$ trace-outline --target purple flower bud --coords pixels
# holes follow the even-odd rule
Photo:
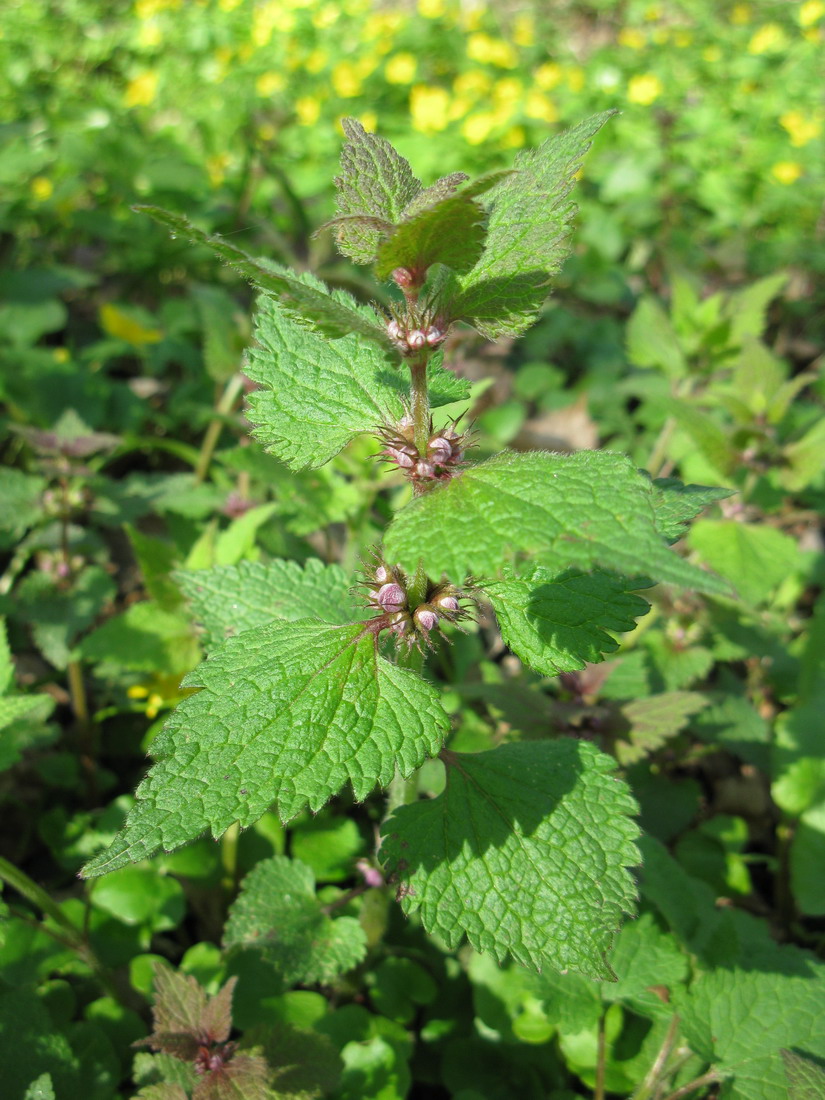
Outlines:
[[[413,275],[411,271],[404,267],[398,267],[392,271],[391,276],[394,282],[400,287],[409,287],[413,281]]]
[[[413,465],[413,458],[404,451],[392,446],[387,446],[384,450],[384,455],[390,460],[396,463],[399,467],[406,468],[411,468]]]
[[[388,612],[397,612],[402,609],[406,601],[406,594],[401,586],[395,583],[391,582],[383,585],[378,591],[376,598],[376,602]]]
[[[409,348],[416,350],[421,349],[427,343],[426,338],[423,332],[419,330],[413,330],[407,334],[406,341]]]
[[[399,612],[394,620],[390,625],[392,632],[400,636],[408,633],[412,626],[412,621],[409,615],[405,612]]]
[[[459,612],[459,605],[455,597],[448,595],[442,595],[435,600],[436,606],[445,611],[452,612]]]
[[[433,479],[435,476],[435,470],[433,465],[429,462],[419,461],[415,467],[415,474],[418,478],[426,480]]]
[[[366,859],[361,859],[356,862],[356,867],[363,876],[366,885],[375,888],[379,888],[385,885],[385,881],[383,875],[380,870],[370,865]]]
[[[428,454],[432,461],[439,464],[443,464],[449,461],[452,456],[452,447],[449,441],[441,436],[437,436],[429,441],[428,446]]]
[[[394,340],[400,340],[402,336],[402,331],[400,326],[397,321],[391,320],[387,326],[388,335]]]
[[[435,346],[442,342],[446,334],[444,331],[437,327],[431,326],[426,332],[426,340],[429,346]]]
[[[417,627],[426,633],[431,631],[438,625],[438,616],[433,610],[426,606],[418,608],[414,614],[414,620]]]
[[[376,568],[374,576],[378,583],[382,584],[389,579],[389,573],[384,565],[380,565]]]

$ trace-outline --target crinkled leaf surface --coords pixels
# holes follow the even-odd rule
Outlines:
[[[274,298],[264,297],[259,300],[255,334],[259,346],[249,352],[246,374],[264,388],[250,394],[250,417],[257,426],[255,434],[267,447],[293,469],[321,466],[342,449],[354,435],[396,422],[403,414],[403,400],[409,394],[409,372],[394,368],[375,345],[355,334],[332,342],[296,323]],[[461,399],[468,393],[467,383],[441,368],[438,359],[433,359],[430,375],[432,403],[437,406]]]
[[[303,1030],[286,1024],[257,1028],[244,1036],[244,1042],[262,1050],[271,1072],[269,1100],[312,1100],[333,1093],[339,1083],[342,1067],[341,1058],[329,1038],[314,1031]]]
[[[825,1002],[825,966],[812,955],[791,946],[770,945],[750,946],[744,963],[729,968],[720,966],[696,979],[687,995],[676,999],[675,1007],[681,1017],[683,1034],[694,1051],[733,1078],[723,1086],[722,1096],[734,1100],[785,1100],[790,1095],[780,1049],[787,1048],[821,1059],[825,1057],[825,1030],[822,1026],[822,1013]]]
[[[91,861],[82,872],[91,877],[147,857],[160,849],[171,851],[208,830],[217,838],[236,820],[244,827],[253,823],[274,803],[285,822],[305,807],[317,812],[349,779],[356,797],[362,800],[376,784],[387,785],[397,766],[405,776],[439,750],[449,722],[434,689],[414,673],[391,664],[377,654],[374,635],[364,634],[362,625],[333,626],[306,619],[252,629],[226,641],[183,682],[203,689],[179,705],[151,747],[157,761],[137,790],[137,802],[110,849]]]
[[[204,630],[203,643],[209,651],[227,638],[278,619],[292,621],[302,618],[317,618],[324,622],[340,624],[354,620],[363,609],[352,597],[347,576],[338,565],[328,565],[317,559],[309,559],[302,565],[293,561],[277,559],[266,563],[243,561],[233,566],[220,566],[204,570],[177,572],[176,578],[188,600],[196,620]]]
[[[825,1068],[822,1064],[791,1050],[782,1049],[781,1053],[788,1085],[788,1100],[820,1100],[825,1094]]]
[[[347,139],[341,154],[341,175],[335,180],[338,213],[342,215],[359,215],[379,219],[392,225],[399,221],[406,207],[422,189],[420,181],[415,177],[409,164],[386,139],[367,132],[358,120],[347,118],[341,121]],[[353,221],[339,225],[337,235],[339,250],[357,263],[368,264],[375,259],[381,238],[380,230],[367,224]]]
[[[487,585],[484,591],[494,607],[504,643],[532,668],[547,675],[584,668],[586,663],[601,661],[603,653],[615,651],[617,643],[607,631],[624,632],[635,627],[635,619],[647,613],[649,604],[631,591],[640,584],[627,578],[599,571],[588,573],[572,570],[556,573],[539,566],[526,571],[523,575]]]
[[[229,948],[249,948],[261,953],[277,970],[287,985],[330,981],[359,963],[366,953],[366,936],[357,919],[350,917],[331,918],[325,914],[316,896],[314,874],[305,863],[282,856],[260,861],[243,881],[240,893],[232,905],[224,932],[224,947]]]
[[[384,538],[388,558],[414,570],[420,555],[432,577],[444,572],[460,584],[470,572],[478,577],[495,576],[503,564],[522,554],[532,555],[537,563],[558,571],[570,567],[589,569],[596,565],[629,576],[644,576],[711,592],[729,592],[726,583],[688,563],[667,546],[657,526],[653,485],[625,456],[606,452],[584,451],[571,455],[544,453],[505,453],[463,471],[457,478],[414,500],[396,515]]]
[[[403,219],[411,219],[423,211],[439,203],[453,194],[461,184],[469,180],[469,176],[463,172],[456,172],[440,178],[431,185],[418,193],[407,206],[403,213]]]
[[[408,214],[390,237],[380,245],[375,273],[381,278],[388,278],[396,267],[425,270],[435,263],[440,263],[459,273],[469,271],[481,255],[484,246],[486,211],[475,199],[494,186],[504,177],[513,174],[508,171],[498,171],[486,175],[466,186],[460,192],[429,206],[410,218]]]
[[[193,976],[177,972],[165,965],[155,964],[154,972],[153,1032],[142,1044],[186,1061],[194,1060],[200,1046],[228,1039],[232,1025],[231,1004],[236,978],[231,978],[216,995],[210,996]]]
[[[615,745],[616,757],[622,765],[630,765],[661,746],[666,740],[685,728],[691,717],[705,708],[708,703],[707,697],[696,692],[680,691],[671,691],[657,694],[646,698],[636,699],[622,706],[621,713],[629,727],[626,733]]]
[[[303,324],[333,340],[356,332],[388,353],[393,354],[393,346],[373,313],[358,304],[352,297],[341,291],[331,291],[319,280],[308,274],[297,275],[273,261],[255,259],[218,235],[210,235],[194,226],[186,217],[152,206],[136,206],[135,210],[148,215],[171,230],[173,235],[207,247],[224,262],[240,273],[256,287],[276,297],[284,310],[299,324]]]
[[[674,478],[658,478],[653,481],[657,523],[657,527],[664,538],[669,542],[675,542],[687,532],[689,522],[710,504],[733,495],[735,490],[702,486],[692,484],[686,485]]]
[[[455,948],[465,933],[475,949],[492,952],[500,961],[509,953],[520,963],[538,970],[545,966],[578,971],[595,978],[613,979],[606,957],[623,916],[634,908],[635,888],[628,868],[640,861],[634,840],[639,830],[630,817],[637,809],[626,785],[611,774],[616,763],[587,742],[571,740],[513,743],[479,754],[446,753],[447,786],[439,797],[399,808],[383,826],[382,859],[407,889],[402,904],[406,912],[420,910],[424,926]]]
[[[650,1017],[665,1016],[670,1018],[673,1012],[672,1007],[661,998],[660,993],[667,994],[685,981],[688,975],[688,956],[676,940],[650,912],[645,912],[638,919],[626,922],[619,933],[610,956],[610,965],[617,977],[617,982],[602,984],[602,998],[608,1001],[623,1001],[631,1004],[638,1013]]]
[[[609,111],[592,117],[570,130],[550,138],[536,149],[523,151],[515,159],[516,174],[500,183],[490,195],[490,214],[485,249],[475,267],[458,281],[457,292],[451,304],[451,315],[467,321],[490,339],[521,334],[533,321],[547,293],[547,280],[558,271],[569,250],[566,242],[575,207],[568,199],[581,159],[590,147],[591,139],[614,112]]]

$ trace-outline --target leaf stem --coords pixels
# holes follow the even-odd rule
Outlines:
[[[222,886],[226,894],[230,897],[234,896],[237,887],[238,855],[238,846],[240,831],[240,826],[238,822],[234,822],[224,833],[221,838],[221,862],[223,870]]]
[[[663,1071],[672,1051],[678,1035],[679,1017],[675,1014],[671,1019],[664,1039],[654,1060],[644,1079],[632,1096],[632,1100],[651,1100],[658,1088]]]
[[[219,439],[224,423],[225,418],[233,408],[236,400],[243,388],[243,375],[239,372],[233,375],[227,383],[223,393],[215,408],[215,412],[205,432],[194,473],[194,480],[196,484],[202,483],[207,475],[212,456]]]
[[[603,1012],[599,1017],[597,1039],[597,1055],[596,1074],[594,1092],[594,1100],[605,1100],[606,1050],[606,1016]]]
[[[710,1070],[701,1076],[686,1084],[668,1095],[664,1100],[681,1100],[692,1092],[707,1085],[716,1083],[721,1080],[720,1074],[715,1070]]]

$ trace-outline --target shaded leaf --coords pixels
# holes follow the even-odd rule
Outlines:
[[[792,1050],[783,1049],[780,1051],[785,1071],[788,1088],[788,1100],[820,1100],[825,1094],[825,1068],[822,1063]]]
[[[621,712],[629,727],[627,733],[615,743],[616,757],[622,765],[632,764],[654,751],[686,726],[691,716],[704,709],[708,702],[706,697],[698,693],[682,691],[671,691],[626,703],[621,707]]]

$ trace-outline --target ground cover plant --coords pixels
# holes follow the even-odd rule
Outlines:
[[[224,191],[130,192],[143,208],[115,214],[102,176],[94,225],[72,209],[18,193],[4,293],[6,439],[3,445],[0,705],[0,1060],[11,1097],[513,1097],[809,1097],[822,1093],[823,801],[821,744],[823,431],[813,233],[800,248],[813,197],[804,173],[787,184],[770,172],[768,145],[754,144],[772,211],[736,190],[727,220],[684,187],[684,134],[663,181],[616,200],[605,171],[628,172],[651,90],[654,35],[688,33],[669,13],[628,12],[624,28],[605,22],[623,49],[578,59],[587,77],[636,57],[636,121],[604,111],[603,92],[573,88],[564,67],[563,126],[514,156],[503,113],[480,142],[458,114],[440,130],[435,75],[388,126],[411,160],[351,118],[333,188],[333,125],[305,128],[311,177],[287,156],[292,222],[276,200],[273,231],[236,232],[238,211]],[[764,32],[740,4],[727,20],[751,77],[772,59],[804,73],[822,11],[810,3]],[[500,40],[438,7],[392,30],[412,43],[462,31],[495,72],[507,42],[544,64],[522,21]],[[242,58],[244,5],[223,4],[210,27],[232,29],[240,86],[264,54]],[[160,126],[169,155],[202,156],[183,122]],[[298,9],[270,34],[325,33],[322,14]],[[107,34],[168,15],[144,5],[112,17]],[[248,181],[247,212],[273,195],[258,167]],[[209,120],[230,150],[236,101]],[[654,238],[650,219],[658,197],[676,210]],[[50,101],[72,115],[71,69],[59,70],[66,94]],[[722,33],[711,15],[698,33],[705,51]],[[818,126],[815,110],[793,123],[800,140]],[[121,250],[98,251],[114,222]],[[115,85],[94,79],[116,115]],[[768,249],[730,247],[740,233]],[[655,114],[664,149],[673,124]],[[572,187],[584,207],[573,225]],[[179,63],[174,43],[158,65]]]

